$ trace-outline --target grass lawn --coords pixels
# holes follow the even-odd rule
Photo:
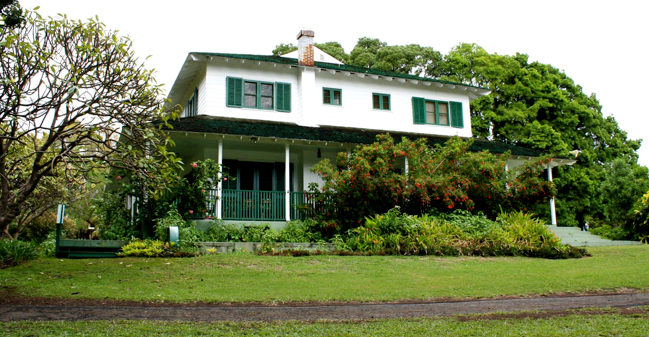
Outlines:
[[[376,256],[365,257],[347,256],[272,257],[240,253],[180,259],[149,258],[85,259],[76,260],[44,258],[16,267],[0,270],[0,287],[9,292],[30,296],[124,300],[189,302],[196,301],[225,302],[345,301],[385,301],[405,299],[427,299],[443,297],[474,298],[510,295],[544,294],[632,288],[645,290],[649,288],[649,245],[638,246],[598,247],[588,249],[594,255],[588,258],[561,260],[501,257],[497,258],[462,257]]]
[[[464,316],[472,320],[464,321],[457,317],[441,318],[374,320],[353,322],[345,321],[330,322],[324,321],[313,322],[241,323],[224,322],[216,323],[141,321],[58,322],[18,322],[0,323],[0,335],[23,336],[72,336],[76,335],[91,336],[190,336],[201,335],[224,336],[271,336],[284,335],[307,336],[432,336],[574,336],[646,336],[649,326],[649,321],[646,314],[621,315],[614,309],[608,309],[609,314],[583,315],[585,311],[576,311],[575,314],[563,317],[553,317],[536,319],[530,318],[519,319],[509,318],[486,320],[476,316]]]

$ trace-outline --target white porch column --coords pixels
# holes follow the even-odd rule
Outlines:
[[[289,144],[285,144],[285,171],[284,175],[285,187],[285,217],[287,222],[290,221],[290,212],[291,208],[290,201],[290,151]]]
[[[216,213],[215,218],[222,219],[222,185],[223,187],[222,181],[223,175],[222,175],[223,151],[223,139],[219,137],[218,146],[218,152],[217,163],[219,166],[220,171],[218,176],[219,180],[217,187],[217,192]]]
[[[550,201],[551,222],[552,226],[557,226],[556,212],[555,205],[555,200],[553,196]],[[552,176],[552,169],[550,164],[549,163],[547,167],[548,175],[548,179],[551,183],[553,179]]]

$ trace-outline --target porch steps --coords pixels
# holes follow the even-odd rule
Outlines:
[[[619,240],[611,240],[592,234],[588,231],[583,231],[578,227],[561,227],[549,225],[548,230],[556,234],[561,240],[563,244],[569,244],[573,246],[589,247],[602,246],[610,246],[633,245],[641,245],[642,243],[637,241]]]

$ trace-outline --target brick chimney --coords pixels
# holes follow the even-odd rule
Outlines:
[[[314,31],[308,28],[304,28],[297,34],[298,46],[298,64],[305,66],[314,66],[314,52],[313,45]]]

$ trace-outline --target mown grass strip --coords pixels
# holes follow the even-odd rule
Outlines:
[[[649,328],[649,322],[646,313],[627,315],[621,314],[612,309],[612,313],[591,315],[584,311],[562,317],[483,319],[479,316],[473,316],[467,322],[466,317],[398,319],[359,321],[278,322],[268,323],[237,323],[229,322],[211,323],[144,321],[38,322],[28,321],[0,323],[0,335],[23,336],[87,336],[135,336],[139,335],[154,336],[191,336],[202,335],[225,336],[270,336],[285,335],[308,336],[425,336],[439,335],[444,336],[618,336],[645,336]]]
[[[180,259],[146,258],[91,259],[81,260],[38,259],[17,267],[0,270],[0,286],[18,295],[30,296],[145,301],[191,302],[196,301],[221,302],[351,301],[389,301],[405,299],[427,299],[444,297],[463,298],[475,298],[511,295],[544,294],[626,288],[649,289],[649,269],[645,266],[649,258],[649,245],[637,246],[605,247],[591,248],[592,257],[579,259],[553,260],[534,258],[511,258],[388,256],[311,256],[307,257],[259,256],[248,254],[229,254]]]

